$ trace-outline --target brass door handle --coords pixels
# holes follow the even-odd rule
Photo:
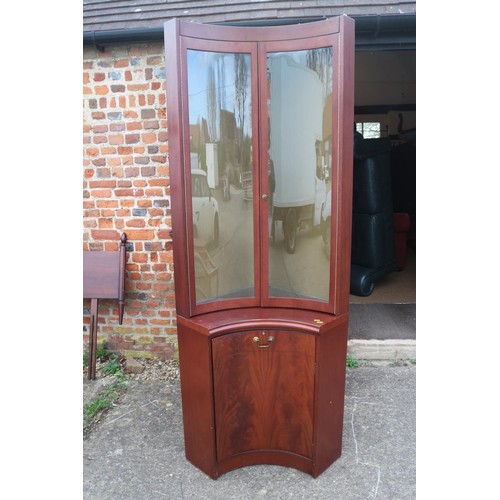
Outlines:
[[[254,343],[256,343],[259,348],[266,348],[270,347],[270,343],[273,342],[274,338],[273,336],[269,336],[268,339],[268,343],[266,344],[260,344],[260,338],[257,336],[256,336],[252,339]]]

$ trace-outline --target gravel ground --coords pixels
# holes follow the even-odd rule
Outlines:
[[[154,360],[146,359],[142,360],[135,360],[143,366],[143,370],[141,374],[132,373],[127,375],[130,379],[139,380],[157,381],[162,380],[177,380],[179,377],[179,366],[177,360],[167,360],[167,361],[155,359]],[[107,378],[112,376],[103,372],[103,368],[106,363],[97,359],[96,364],[96,381],[100,379]],[[86,379],[88,374],[88,368],[84,366],[83,371],[84,379]],[[122,369],[124,366],[124,360],[121,359]]]
[[[135,373],[127,374],[128,379],[138,380],[157,381],[163,380],[168,381],[179,380],[179,364],[177,360],[142,359],[144,360],[135,360],[143,366],[143,372],[138,374]],[[416,363],[409,360],[381,360],[377,361],[369,360],[356,360],[358,366],[408,366]],[[96,365],[96,380],[113,377],[103,372],[103,366],[107,363],[97,360]],[[82,369],[85,381],[87,377],[87,368]],[[124,360],[122,360],[122,368],[124,365]]]
[[[171,381],[179,379],[179,366],[178,361],[174,360],[162,361],[164,360],[140,360],[139,363],[143,365],[144,369],[142,373],[138,374],[130,374],[131,379],[154,381],[166,380]]]
[[[141,382],[159,382],[163,381],[167,382],[178,381],[180,377],[179,372],[179,365],[177,360],[142,359],[134,361],[143,367],[142,373],[128,373],[125,377],[125,385],[121,391],[123,393],[127,391],[127,387],[132,381]],[[83,371],[83,406],[91,403],[105,394],[107,387],[118,381],[118,377],[114,375],[108,374],[103,371],[106,362],[102,362],[98,359],[96,363],[96,380],[88,380],[87,375],[87,367]],[[376,362],[364,360],[357,360],[357,367],[394,366],[408,366],[414,364],[409,360],[387,361]],[[99,423],[108,412],[109,409],[99,412],[92,421],[90,425],[84,429],[84,439],[99,425]],[[111,407],[115,407],[120,404],[121,396],[113,402]],[[123,372],[125,367],[125,358],[120,358],[120,362]]]
[[[166,382],[179,380],[179,368],[177,360],[171,360],[165,361],[164,360],[135,360],[144,367],[142,373],[130,373],[125,376],[124,385],[120,392],[122,393],[118,399],[112,402],[111,407],[100,411],[86,424],[84,424],[83,436],[85,440],[95,429],[106,415],[110,409],[119,405],[121,397],[130,383],[145,381],[150,382],[164,381]],[[107,389],[118,381],[117,375],[108,374],[103,371],[106,362],[102,362],[98,359],[96,362],[96,380],[88,380],[88,370],[85,366],[83,370],[83,402],[84,414],[86,405],[91,404],[105,395]],[[121,357],[120,362],[123,371],[125,366],[125,359]]]
[[[145,360],[135,360],[143,366],[143,371],[139,374],[133,373],[126,375],[130,379],[136,380],[157,381],[173,381],[179,379],[179,364],[177,360],[143,359]],[[389,360],[385,361],[357,360],[358,366],[407,366],[415,363],[408,360]],[[103,379],[112,378],[112,376],[104,373],[102,369],[105,364],[98,359],[96,363],[96,380]],[[87,382],[87,368],[85,367],[83,371],[84,382]],[[122,359],[122,368],[124,361]]]

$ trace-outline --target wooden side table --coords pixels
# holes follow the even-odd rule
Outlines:
[[[126,256],[126,246],[127,236],[122,232],[120,249],[117,251],[83,251],[83,298],[91,298],[91,311],[89,341],[89,356],[88,379],[95,380],[98,318],[98,303],[99,299],[118,299],[119,303],[119,324],[122,325],[124,310],[125,278]]]

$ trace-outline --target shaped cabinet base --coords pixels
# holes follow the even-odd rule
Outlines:
[[[316,477],[341,455],[347,337],[347,315],[340,317],[309,311],[252,308],[230,313],[224,312],[211,313],[188,319],[178,316],[178,332],[186,458],[213,479],[230,470],[249,465],[270,464],[294,467]]]

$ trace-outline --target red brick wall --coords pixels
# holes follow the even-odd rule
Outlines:
[[[99,342],[105,341],[107,350],[118,351],[129,356],[170,358],[176,355],[175,310],[171,240],[170,197],[167,124],[165,94],[165,76],[163,43],[107,47],[103,53],[93,48],[85,48],[83,58],[83,250],[118,250],[121,232],[127,233],[126,301],[123,325],[118,325],[117,301],[100,301]],[[84,299],[84,340],[88,341],[89,301]]]

